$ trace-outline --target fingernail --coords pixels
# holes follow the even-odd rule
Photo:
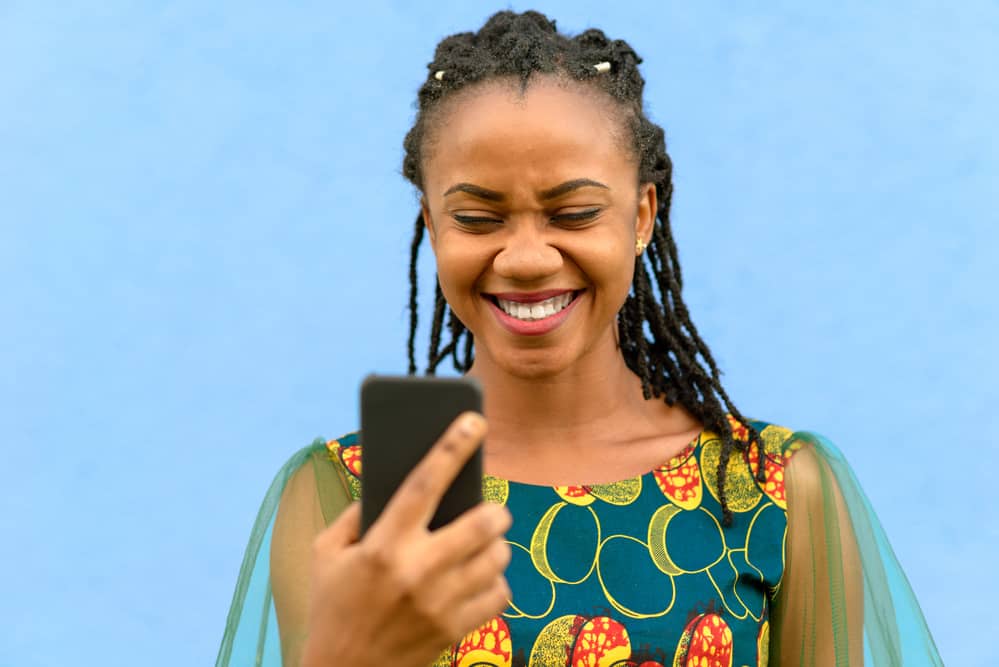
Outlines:
[[[484,424],[484,419],[479,415],[471,412],[470,414],[464,415],[459,423],[458,428],[459,432],[463,435],[470,437],[477,435],[481,432]]]

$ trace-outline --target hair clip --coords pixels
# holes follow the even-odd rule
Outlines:
[[[593,66],[598,73],[606,73],[611,70],[611,66],[610,62],[604,61],[598,63]]]
[[[445,72],[444,70],[439,70],[434,74],[434,78],[439,81],[443,80]]]

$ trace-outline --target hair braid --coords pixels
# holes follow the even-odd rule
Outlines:
[[[470,368],[470,364],[467,365],[460,360],[458,354],[458,349],[462,335],[466,333],[466,329],[457,317],[453,310],[449,310],[448,323],[448,328],[452,337],[452,341],[448,347],[452,357],[453,364],[455,368],[461,368],[466,370]]]
[[[419,249],[423,239],[425,226],[422,213],[417,216],[415,225],[414,234],[411,245],[409,274],[410,288],[409,308],[410,314],[410,329],[407,343],[408,363],[408,375],[416,374],[415,351],[415,339],[418,322],[418,307],[417,298],[418,294],[417,265]]]
[[[432,322],[427,371],[431,375],[439,363],[442,355],[440,352],[440,338],[444,314],[446,309],[446,303],[439,284],[435,285],[434,314]]]
[[[646,252],[636,260],[632,289],[618,315],[619,341],[625,363],[641,380],[645,398],[661,398],[669,405],[680,403],[722,440],[717,473],[719,498],[726,526],[733,522],[726,487],[727,468],[734,449],[748,462],[753,442],[758,446],[756,479],[765,480],[764,450],[758,433],[735,407],[722,386],[719,367],[693,323],[681,295],[682,274],[669,217],[673,192],[671,159],[667,153],[664,130],[646,117],[643,104],[644,81],[638,67],[642,60],[624,40],[609,40],[601,30],[591,28],[572,38],[556,31],[555,22],[537,12],[499,11],[477,32],[458,33],[441,40],[428,67],[428,76],[419,90],[417,119],[404,141],[403,175],[422,191],[423,187],[422,162],[433,144],[433,133],[443,100],[478,83],[498,79],[514,79],[525,91],[532,77],[546,75],[582,84],[610,97],[616,104],[631,135],[630,148],[637,160],[639,182],[655,184],[658,204],[655,224]],[[474,355],[474,337],[448,307],[437,284],[426,374],[434,374],[438,365],[449,355],[457,371],[469,371]],[[416,325],[416,257],[423,235],[422,216],[417,223],[411,254],[409,373],[416,373],[413,349]],[[730,418],[748,432],[746,439],[736,438]],[[441,347],[441,335],[445,323],[451,340]],[[598,71],[594,64],[608,62],[611,69]]]

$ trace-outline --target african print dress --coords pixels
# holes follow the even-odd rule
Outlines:
[[[644,475],[607,484],[556,487],[527,484],[484,476],[483,493],[485,500],[506,505],[515,519],[506,537],[514,553],[506,574],[512,594],[508,608],[443,653],[432,667],[760,667],[775,655],[787,664],[822,664],[942,665],[918,606],[871,509],[838,451],[820,437],[754,421],[764,445],[732,454],[724,491],[734,520],[728,527],[723,524],[717,477],[721,440],[711,432],[703,432],[680,453]],[[280,665],[280,652],[267,574],[269,530],[284,481],[311,459],[321,497],[324,487],[339,486],[356,499],[361,492],[362,450],[355,433],[333,441],[315,443],[287,464],[268,494],[244,562],[217,665]],[[787,555],[796,554],[795,577],[785,577]],[[745,428],[732,420],[736,438],[746,439]],[[761,457],[766,481],[757,481]],[[320,497],[318,502],[330,508],[336,502]],[[797,467],[797,481],[785,475]]]

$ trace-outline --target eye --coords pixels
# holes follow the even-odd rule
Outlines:
[[[568,226],[578,225],[582,223],[588,222],[596,218],[602,210],[598,208],[592,208],[590,209],[562,213],[552,216],[551,220],[556,223]]]
[[[502,220],[498,218],[476,215],[468,215],[455,213],[451,216],[458,224],[468,227],[482,228],[492,225],[502,224]]]

